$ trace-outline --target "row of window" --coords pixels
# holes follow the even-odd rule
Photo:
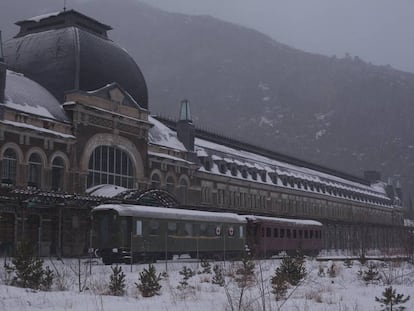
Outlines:
[[[277,238],[284,239],[282,238],[293,239],[320,239],[322,238],[321,231],[319,230],[301,229],[293,229],[277,228],[265,227],[267,228],[262,228],[262,237],[271,238]]]
[[[168,236],[196,237],[218,237],[222,236],[243,238],[243,226],[238,227],[230,225],[226,226],[217,224],[198,223],[189,223],[171,222],[171,221],[167,223],[166,232]],[[164,231],[160,229],[163,223],[155,220],[148,221],[147,233],[152,236],[160,236]],[[136,235],[141,236],[143,235],[143,224],[141,220],[136,220]]]
[[[300,189],[308,190],[320,193],[332,195],[347,199],[370,203],[380,205],[390,205],[389,200],[378,198],[372,195],[363,194],[349,190],[326,185],[322,183],[308,181],[285,175],[279,175],[274,172],[268,174],[265,170],[259,170],[255,168],[249,168],[235,165],[234,163],[227,163],[223,161],[217,161],[219,164],[215,164],[211,159],[205,158],[204,161],[204,170],[211,171],[214,165],[218,165],[218,170],[221,174],[225,174],[230,170],[231,175],[235,177],[250,178],[256,182],[260,176],[261,182],[267,182],[267,174],[269,176],[273,184],[278,184],[278,179],[285,186]]]
[[[4,151],[3,158],[1,165],[1,173],[2,183],[12,184],[16,184],[18,172],[18,160],[17,155],[14,149],[9,148]],[[43,178],[43,163],[41,157],[38,153],[34,152],[29,156],[27,171],[27,185],[33,187],[41,187]],[[63,190],[64,170],[64,160],[58,156],[52,160],[51,186],[52,190]]]

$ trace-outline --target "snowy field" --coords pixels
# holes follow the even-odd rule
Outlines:
[[[178,274],[184,265],[196,271],[203,270],[198,262],[159,262],[154,265],[159,273],[167,271],[168,276],[164,276],[160,283],[162,287],[160,295],[149,298],[142,297],[134,284],[139,282],[139,273],[149,265],[120,265],[126,275],[127,291],[124,297],[108,296],[108,287],[112,268],[95,261],[92,265],[85,261],[66,259],[62,261],[51,261],[47,259],[44,263],[60,274],[54,281],[52,291],[48,292],[37,291],[4,285],[7,280],[7,275],[1,267],[0,302],[0,310],[70,310],[95,311],[164,310],[169,311],[190,310],[205,311],[228,310],[321,310],[355,311],[382,310],[380,303],[375,301],[375,297],[381,297],[385,288],[390,284],[400,293],[412,296],[405,304],[406,310],[414,310],[414,265],[404,262],[395,262],[367,261],[377,266],[381,280],[368,284],[362,280],[358,272],[367,270],[367,264],[363,265],[355,260],[349,269],[342,261],[319,261],[306,259],[307,276],[299,286],[288,290],[288,299],[276,301],[271,291],[270,281],[280,263],[280,259],[256,261],[255,274],[242,295],[241,289],[235,281],[236,271],[240,266],[240,262],[211,262],[224,268],[226,283],[224,287],[210,283],[214,274],[197,274],[188,280],[189,286],[184,289],[178,287],[183,275]],[[335,275],[328,274],[334,264]],[[241,295],[243,300],[239,309],[239,303]]]

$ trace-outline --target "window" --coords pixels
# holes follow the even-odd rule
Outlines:
[[[280,229],[280,238],[284,238],[285,234],[285,229]]]
[[[28,185],[34,187],[40,187],[41,185],[42,162],[38,153],[32,153],[29,159],[28,174]]]
[[[303,235],[303,230],[299,230],[299,238],[302,239]]]
[[[2,182],[13,184],[16,182],[17,162],[17,158],[16,154],[14,150],[9,148],[4,153],[2,163]]]
[[[152,174],[151,179],[151,187],[154,188],[158,188],[158,190],[161,186],[161,181],[160,177],[157,173],[153,173],[155,174]]]
[[[176,235],[177,231],[177,223],[175,222],[168,222],[168,235]]]
[[[273,236],[274,238],[278,238],[278,230],[279,229],[275,228],[273,230]]]
[[[184,236],[192,236],[193,234],[193,227],[192,223],[185,223],[184,226]]]
[[[186,180],[185,179],[181,179],[180,184],[180,195],[181,201],[183,204],[187,202],[187,197],[188,185]]]
[[[142,236],[142,222],[141,220],[137,220],[136,223],[136,235],[141,236]]]
[[[158,221],[150,221],[149,224],[149,235],[159,235],[159,227],[160,225]]]
[[[307,239],[308,237],[308,230],[304,230],[304,238]]]
[[[239,237],[242,238],[243,238],[243,226],[240,226],[239,229]]]
[[[297,237],[297,231],[295,228],[293,231],[293,238],[296,239]]]
[[[52,165],[52,180],[51,189],[56,191],[57,190],[63,190],[64,170],[64,163],[62,158],[58,157],[57,157],[53,160]]]
[[[96,185],[105,184],[109,184],[121,186],[127,188],[134,188],[134,168],[130,157],[122,150],[118,148],[110,146],[98,146],[92,153],[89,162],[87,185],[88,188]]]
[[[169,176],[166,181],[166,187],[168,192],[170,193],[174,193],[175,187],[175,182],[173,177],[171,176]]]
[[[202,236],[206,236],[210,235],[208,233],[208,225],[204,223],[202,223],[201,225],[200,223],[199,230],[199,235]]]
[[[271,228],[266,228],[266,237],[271,237]]]
[[[287,236],[287,238],[291,238],[291,230],[289,229],[286,230]]]

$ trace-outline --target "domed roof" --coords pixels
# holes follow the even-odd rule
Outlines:
[[[72,10],[37,17],[15,23],[20,26],[20,31],[15,37],[4,44],[4,58],[9,69],[22,73],[29,78],[34,80],[49,90],[58,100],[63,101],[65,92],[75,90],[89,91],[98,89],[110,83],[115,82],[122,86],[142,108],[148,109],[148,97],[146,84],[143,76],[139,68],[131,56],[123,49],[107,38],[107,31],[110,27]]]
[[[46,118],[54,119],[65,122],[68,122],[68,118],[63,108],[54,96],[39,84],[27,78],[22,75],[8,70],[6,76],[5,99],[4,103],[6,107],[28,113],[37,115]]]

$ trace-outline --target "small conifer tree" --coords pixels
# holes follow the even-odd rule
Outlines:
[[[332,263],[330,267],[328,269],[328,273],[329,277],[334,278],[336,277],[337,273],[337,268],[335,264],[336,263]]]
[[[111,295],[118,296],[123,296],[125,293],[125,289],[126,285],[125,280],[125,275],[122,270],[122,266],[114,266],[116,267],[111,267],[112,271],[112,273],[110,277],[109,292]]]
[[[350,258],[346,258],[344,261],[344,266],[348,268],[351,268],[353,266],[353,262]]]
[[[15,254],[12,260],[12,265],[5,264],[5,269],[7,273],[14,274],[11,283],[14,285],[25,288],[48,290],[50,290],[53,282],[54,274],[49,268],[50,267],[43,268],[43,260],[37,258],[31,244],[27,242],[21,242],[18,246]]]
[[[140,273],[139,281],[141,282],[135,284],[138,289],[141,293],[143,297],[151,297],[155,295],[159,295],[161,287],[162,286],[158,283],[161,279],[161,275],[159,274],[157,275],[155,267],[151,264],[150,263],[148,269],[143,268],[145,269]]]
[[[212,273],[211,269],[211,265],[207,260],[203,259],[202,259],[200,264],[202,268],[202,271],[198,273],[203,274],[210,274]]]
[[[236,271],[237,275],[236,280],[240,287],[245,287],[250,284],[252,280],[252,276],[254,275],[255,267],[255,263],[252,259],[250,252],[247,251],[243,253],[242,260],[242,264],[240,268]]]
[[[187,288],[189,284],[188,285],[188,280],[195,275],[195,272],[189,268],[188,268],[185,266],[183,266],[183,268],[179,273],[182,277],[182,279],[179,283],[179,288],[183,289]]]
[[[362,278],[366,283],[366,284],[370,283],[374,283],[379,280],[381,279],[379,272],[375,264],[370,263],[368,266],[368,269],[362,272]]]
[[[212,283],[221,286],[221,287],[225,285],[225,281],[222,269],[217,265],[214,265],[213,269],[214,273],[214,275],[212,279]]]
[[[276,274],[271,278],[272,293],[275,295],[276,302],[286,297],[286,295],[288,288],[289,284],[286,280],[284,275]]]
[[[276,269],[275,274],[277,278],[281,278],[290,284],[294,286],[298,285],[301,280],[308,274],[304,265],[304,261],[302,257],[297,257],[285,256],[282,260],[280,266]]]
[[[375,301],[379,302],[383,308],[381,311],[396,311],[405,310],[405,306],[398,306],[396,305],[402,304],[406,302],[410,299],[410,296],[404,297],[404,295],[402,294],[398,294],[396,293],[396,289],[393,289],[392,286],[385,288],[384,292],[382,293],[382,297],[375,297]]]

